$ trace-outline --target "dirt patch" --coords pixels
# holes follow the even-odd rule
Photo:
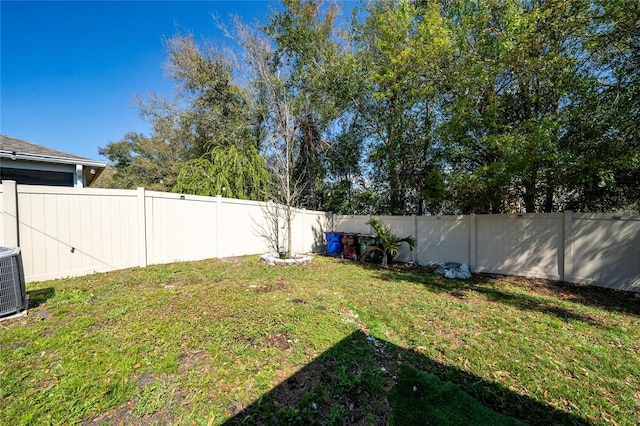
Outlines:
[[[135,379],[140,387],[143,387],[153,383],[156,380],[154,375],[150,373],[144,373],[139,376]]]
[[[291,340],[287,336],[280,334],[275,335],[271,335],[267,336],[264,340],[264,346],[270,347],[274,347],[282,350],[286,350],[292,347],[291,344]]]
[[[91,419],[86,420],[81,423],[84,425],[123,425],[146,426],[161,424],[174,424],[177,420],[174,415],[169,412],[169,406],[166,405],[156,412],[150,415],[146,415],[140,418],[135,417],[132,413],[135,406],[135,401],[129,401],[118,408]]]
[[[210,357],[209,354],[204,351],[193,351],[189,348],[185,348],[184,353],[179,356],[179,368],[180,374],[194,369],[206,369],[207,363]]]
[[[539,278],[492,274],[477,274],[490,282],[498,283],[501,282],[507,282],[524,287],[533,287],[540,293],[558,298],[563,300],[601,307],[607,309],[640,316],[640,293],[617,290],[583,284],[572,283]]]
[[[466,345],[466,342],[458,337],[458,334],[454,331],[443,332],[442,330],[434,329],[434,334],[446,341],[450,341],[450,347],[452,350],[460,347]]]
[[[292,340],[288,336],[281,334],[277,334],[264,337],[256,337],[240,336],[235,339],[238,341],[242,341],[247,343],[255,348],[277,348],[284,351],[292,348]]]
[[[285,281],[282,279],[277,280],[277,281],[264,284],[256,285],[254,287],[256,292],[263,293],[285,290],[287,287]]]
[[[105,327],[104,324],[100,323],[97,323],[86,329],[85,336],[88,336],[101,330]]]

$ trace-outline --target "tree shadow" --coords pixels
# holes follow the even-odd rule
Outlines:
[[[430,268],[414,267],[407,267],[403,265],[398,265],[388,270],[379,270],[376,274],[377,278],[387,281],[405,281],[421,284],[431,291],[439,293],[446,292],[459,297],[464,297],[465,292],[471,291],[483,294],[490,300],[511,305],[523,309],[532,310],[555,315],[564,320],[573,319],[593,324],[594,320],[588,316],[579,314],[549,301],[545,301],[542,296],[549,296],[563,301],[567,301],[606,310],[612,312],[640,316],[640,294],[638,293],[607,288],[542,279],[492,274],[474,273],[470,280],[447,279],[434,275]],[[517,286],[531,289],[540,294],[540,298],[519,294],[514,294],[502,290],[495,285],[501,281],[505,281]],[[369,264],[365,268],[372,268]]]
[[[29,298],[29,308],[35,308],[46,302],[49,299],[55,296],[55,288],[51,287],[35,290],[31,290],[27,291]]]
[[[435,376],[443,381],[452,383],[490,409],[490,417],[494,419],[485,424],[517,424],[515,420],[503,417],[509,416],[531,424],[547,425],[552,424],[590,424],[588,420],[564,412],[509,390],[500,384],[487,381],[477,376],[438,362],[410,349],[403,348],[384,340],[375,338],[360,331],[356,331],[342,340],[247,407],[236,411],[234,416],[224,424],[229,425],[267,425],[276,424],[299,425],[324,424],[368,424],[387,425],[399,400],[394,386],[401,386],[400,371],[407,366]],[[446,424],[473,424],[461,418],[446,417]],[[426,405],[419,410],[434,410],[442,408]]]

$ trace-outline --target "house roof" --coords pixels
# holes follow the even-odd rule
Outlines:
[[[53,163],[81,165],[102,168],[106,167],[107,163],[78,156],[29,142],[4,135],[0,135],[0,157],[6,158]]]
[[[0,160],[6,158],[12,160],[16,160],[16,163],[23,161],[27,162],[57,164],[76,166],[80,165],[83,169],[87,187],[94,181],[108,165],[104,162],[95,160],[75,155],[4,135],[0,135]]]

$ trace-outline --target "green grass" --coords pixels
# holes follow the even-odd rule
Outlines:
[[[271,424],[417,424],[429,422],[456,424],[458,409],[472,417],[465,424],[495,423],[518,420],[533,424],[606,424],[637,425],[640,418],[640,305],[638,296],[594,288],[507,277],[477,276],[468,281],[450,281],[422,270],[386,269],[316,256],[312,264],[301,267],[267,267],[253,257],[170,264],[27,285],[32,306],[27,317],[0,322],[0,424]]]

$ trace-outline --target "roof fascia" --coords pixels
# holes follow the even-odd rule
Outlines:
[[[21,153],[1,150],[0,153],[0,157],[18,160],[46,162],[65,164],[82,165],[97,167],[106,167],[106,163],[88,159],[61,157]]]

